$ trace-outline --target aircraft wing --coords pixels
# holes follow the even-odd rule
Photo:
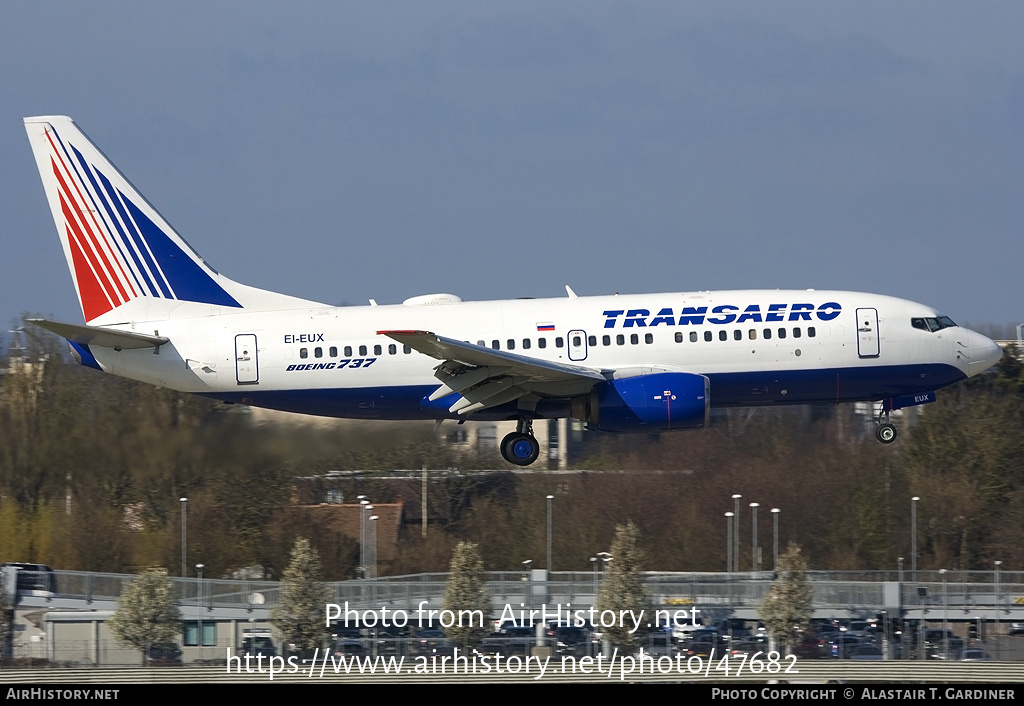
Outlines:
[[[91,326],[50,321],[45,319],[29,319],[28,322],[57,334],[73,342],[84,345],[94,345],[118,350],[131,349],[156,348],[169,342],[169,338],[98,326]]]
[[[430,402],[456,393],[461,396],[448,410],[466,416],[473,412],[519,400],[521,408],[530,409],[540,397],[570,397],[586,394],[596,385],[610,378],[611,371],[602,371],[591,368],[554,362],[494,349],[440,336],[428,331],[403,331],[393,330],[377,332],[443,362],[435,368],[435,377],[443,383],[429,398]]]

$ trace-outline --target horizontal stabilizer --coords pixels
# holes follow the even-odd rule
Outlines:
[[[107,327],[91,326],[56,322],[43,319],[29,319],[28,322],[57,334],[72,342],[79,344],[112,348],[116,350],[154,348],[161,346],[169,342],[168,338],[160,336],[124,331]]]

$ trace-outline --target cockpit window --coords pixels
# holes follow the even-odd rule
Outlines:
[[[955,327],[956,325],[949,316],[940,316],[938,317],[932,317],[912,318],[911,323],[913,327],[919,329],[931,332],[939,331],[946,328]]]

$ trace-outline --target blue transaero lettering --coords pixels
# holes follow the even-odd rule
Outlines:
[[[654,312],[648,309],[610,310],[602,312],[606,318],[604,328],[656,327],[660,325],[673,326],[682,325],[764,323],[769,322],[830,321],[838,317],[842,311],[841,304],[834,302],[826,302],[816,307],[811,303],[771,304],[762,309],[762,305],[753,304],[743,307],[727,304],[712,307],[704,306],[683,307],[678,313],[672,307],[666,307]]]
[[[284,334],[284,344],[309,343],[324,342],[324,333],[309,333],[307,334]]]

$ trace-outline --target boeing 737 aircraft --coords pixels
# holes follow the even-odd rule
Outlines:
[[[998,344],[925,305],[876,294],[806,290],[726,291],[577,297],[568,286],[566,298],[465,302],[450,293],[418,296],[396,305],[339,308],[238,284],[217,272],[198,255],[67,116],[25,118],[28,135],[84,316],[85,325],[42,320],[35,323],[66,338],[79,363],[120,376],[230,402],[309,414],[362,419],[518,420],[517,429],[502,440],[499,451],[509,463],[525,466],[536,460],[540,447],[531,430],[534,419],[572,417],[599,431],[638,432],[706,427],[712,407],[872,401],[879,403],[877,437],[887,444],[896,438],[889,411],[933,401],[936,390],[988,369],[1001,357]]]

